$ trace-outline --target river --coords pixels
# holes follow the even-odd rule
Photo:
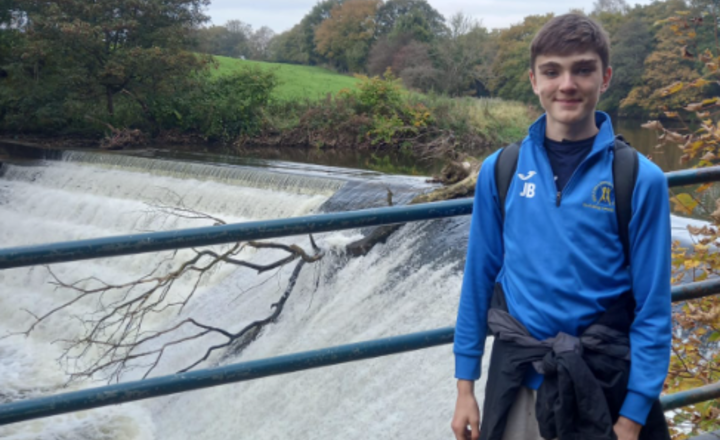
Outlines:
[[[64,152],[55,160],[7,163],[0,170],[0,248],[213,224],[212,221],[158,216],[148,212],[148,204],[182,197],[184,205],[213,215],[230,223],[386,206],[388,188],[399,205],[414,195],[433,188],[424,177],[383,174],[373,170],[301,163],[287,160],[234,159],[229,163],[202,163],[196,156],[155,158],[83,152]],[[268,439],[300,438],[329,439],[451,438],[449,424],[454,406],[455,386],[450,345],[417,352],[375,359],[0,427],[0,438],[16,440],[45,439],[101,440]],[[211,358],[203,367],[216,366],[454,325],[460,289],[469,217],[406,224],[384,244],[376,246],[366,257],[350,258],[342,252],[346,244],[363,236],[367,231],[355,230],[318,234],[315,238],[328,253],[320,263],[305,268],[279,320],[265,329],[256,340],[239,353],[229,350]],[[0,403],[100,385],[99,381],[85,381],[64,387],[75,365],[58,363],[64,344],[57,340],[77,338],[83,331],[82,319],[95,310],[97,298],[81,301],[37,329],[30,337],[0,338]],[[156,313],[145,322],[147,330],[159,330],[189,317],[234,331],[255,320],[266,317],[287,283],[292,267],[259,275],[249,270],[225,266],[206,279],[181,314]],[[0,270],[0,335],[25,330],[33,321],[31,313],[40,314],[73,297],[67,289],[57,289],[46,267]],[[167,252],[51,265],[52,272],[68,283],[93,276],[113,284],[138,278],[171,254]],[[170,374],[194,362],[215,339],[209,338],[180,345],[169,351],[152,375]],[[194,284],[182,279],[168,301],[184,296]],[[277,258],[277,254],[248,252],[242,256],[267,262]],[[683,237],[685,220],[673,216],[674,236]],[[309,247],[308,237],[292,237],[279,241]],[[637,148],[642,133],[620,128]],[[137,380],[143,372],[134,369],[121,380]],[[169,266],[190,254],[183,250]],[[484,383],[478,384],[477,393],[482,398]]]

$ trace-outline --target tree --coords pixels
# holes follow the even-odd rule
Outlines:
[[[247,55],[250,59],[257,60],[269,60],[269,46],[275,35],[274,31],[267,26],[263,26],[250,34],[247,43]]]
[[[315,41],[318,53],[328,57],[341,71],[364,71],[369,51],[375,35],[375,17],[382,0],[349,0],[340,5],[336,6],[331,10],[330,17],[321,23],[315,31]]]
[[[387,0],[378,10],[376,16],[376,38],[388,36],[409,35],[415,40],[427,43],[446,34],[445,18],[425,0]]]
[[[303,43],[303,28],[298,24],[288,31],[282,33],[275,36],[268,44],[268,55],[270,60],[283,63],[298,64],[310,64],[311,55],[307,48]]]
[[[520,101],[528,103],[536,103],[537,101],[529,81],[528,74],[530,67],[530,62],[529,46],[535,35],[544,24],[552,18],[554,14],[534,15],[525,17],[522,23],[514,25],[507,29],[501,30],[497,42],[497,53],[492,66],[492,77],[489,84],[492,92],[503,99]]]
[[[672,26],[662,26],[655,35],[655,48],[645,59],[643,73],[639,84],[632,89],[626,98],[621,101],[620,108],[630,110],[637,109],[655,116],[660,115],[669,108],[676,108],[685,102],[696,100],[700,97],[700,90],[696,88],[687,88],[678,93],[665,95],[662,91],[668,83],[691,83],[700,77],[696,69],[695,62],[690,56],[677,56],[686,40],[679,34],[680,30]],[[668,4],[667,8],[668,12],[672,6]],[[693,53],[697,53],[697,49],[693,49]]]
[[[482,73],[484,68],[490,65],[494,53],[493,43],[487,30],[476,20],[462,13],[457,13],[449,19],[447,36],[439,40],[435,47],[434,56],[438,68],[442,71],[443,82],[443,91],[454,96],[469,94],[473,95],[486,94],[486,84],[487,78]]]
[[[213,26],[206,28],[202,28],[197,31],[199,43],[197,48],[203,53],[236,58],[247,55],[248,49],[249,37],[252,33],[252,27],[237,20],[227,22],[225,26]]]
[[[667,127],[659,120],[650,121],[642,126],[657,132],[659,148],[679,149],[684,153],[680,160],[681,164],[694,163],[697,168],[719,164],[720,160],[720,115],[717,111],[720,99],[715,83],[720,79],[720,68],[717,62],[720,51],[720,41],[718,37],[719,1],[695,1],[693,10],[672,9],[670,14],[656,23],[663,26],[659,34],[663,36],[659,49],[653,55],[668,57],[660,60],[671,66],[682,66],[682,76],[679,80],[676,72],[667,76],[657,91],[645,94],[663,108],[663,116],[673,119],[674,128]],[[716,383],[720,380],[720,354],[717,349],[717,342],[720,338],[720,302],[718,296],[713,295],[700,299],[687,301],[675,307],[673,317],[678,327],[673,334],[672,355],[664,392],[673,393]],[[671,199],[675,212],[685,215],[700,215],[709,222],[701,227],[687,226],[691,239],[689,244],[673,243],[673,284],[689,281],[702,281],[720,275],[720,202],[710,189],[714,186],[712,182],[694,188],[693,192],[673,193]],[[720,428],[720,402],[715,399],[674,411],[670,420],[672,439],[681,440]],[[707,46],[704,35],[713,35],[713,43]],[[652,65],[652,73],[658,74],[660,67]],[[669,59],[672,53],[676,56],[675,62]],[[676,46],[673,52],[672,41]]]
[[[604,12],[614,14],[623,14],[629,11],[629,7],[626,0],[595,0],[593,3],[593,14],[598,14]]]
[[[123,90],[136,97],[160,91],[171,79],[188,77],[190,72],[203,68],[203,59],[183,51],[191,43],[192,29],[208,19],[200,10],[209,4],[209,0],[168,0],[161,2],[140,2],[129,0],[96,3],[79,0],[38,2],[33,0],[16,0],[15,5],[27,15],[25,42],[20,55],[14,62],[21,68],[13,70],[17,74],[34,63],[34,74],[37,79],[42,71],[61,73],[66,77],[57,79],[80,99],[105,101],[107,115],[113,116],[115,96]]]
[[[630,92],[634,88],[642,85],[643,77],[639,73],[643,71],[645,58],[651,53],[653,42],[653,37],[646,23],[638,18],[633,18],[620,26],[619,30],[612,34],[612,61],[613,73],[611,85],[607,92],[603,95],[598,107],[602,110],[613,112],[619,111],[621,102]],[[631,110],[627,106],[625,111]]]

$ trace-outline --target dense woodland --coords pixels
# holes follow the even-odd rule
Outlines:
[[[536,103],[527,79],[529,43],[539,29],[553,14],[527,16],[522,22],[505,29],[488,29],[479,21],[460,13],[451,17],[444,17],[424,0],[324,0],[317,3],[299,23],[284,33],[271,37],[267,27],[254,31],[249,26],[233,21],[224,26],[200,29],[202,46],[208,53],[287,63],[329,66],[341,72],[381,74],[389,67],[409,88],[453,95],[490,96],[530,103]],[[700,11],[717,6],[719,2],[711,0],[679,0],[657,1],[649,5],[629,7],[624,0],[597,0],[592,11],[581,11],[601,22],[610,35],[613,49],[611,61],[615,74],[612,86],[600,105],[603,110],[635,115],[658,112],[666,103],[660,102],[658,90],[669,82],[693,79],[694,61],[677,57],[678,37],[670,28],[655,24],[681,10]],[[692,51],[700,51],[715,44],[713,30],[708,29],[704,36],[699,34]]]
[[[211,26],[205,12],[211,0],[171,0],[157,1],[115,0],[111,2],[14,0],[0,0],[0,131],[7,133],[36,133],[115,138],[114,145],[139,143],[157,136],[184,138],[191,135],[206,140],[228,142],[250,136],[277,136],[285,143],[319,146],[342,143],[350,146],[388,144],[400,146],[423,135],[428,143],[439,136],[455,140],[470,132],[476,137],[465,144],[498,146],[513,136],[488,139],[488,134],[503,129],[519,133],[510,121],[527,122],[516,113],[490,127],[473,119],[478,106],[441,101],[443,97],[488,97],[537,105],[527,78],[530,40],[552,14],[525,17],[522,22],[505,29],[486,29],[481,21],[461,13],[445,18],[425,0],[320,0],[292,29],[276,35],[267,26],[257,29],[237,19],[220,26]],[[589,14],[603,24],[612,38],[613,85],[600,103],[600,108],[618,114],[640,116],[661,114],[666,108],[717,92],[715,82],[665,98],[659,89],[676,81],[694,81],[702,70],[704,62],[693,56],[716,44],[713,26],[701,26],[691,39],[664,23],[679,10],[698,17],[718,7],[720,0],[668,0],[631,8],[622,0],[597,0]],[[352,91],[323,102],[273,103],[272,92],[279,80],[270,70],[253,67],[227,75],[212,74],[217,64],[211,55],[325,67],[340,73],[385,77],[388,83],[370,83],[365,98]],[[316,129],[318,115],[335,116],[332,127],[319,127],[323,133],[298,140],[292,137]],[[393,102],[377,101],[393,95],[384,92],[401,84],[424,95],[403,95]],[[351,133],[326,133],[343,126]],[[690,55],[680,57],[680,47]]]

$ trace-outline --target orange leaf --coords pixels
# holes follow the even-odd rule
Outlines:
[[[699,187],[698,188],[696,191],[697,193],[701,193],[706,191],[713,186],[713,182],[709,182],[709,183],[704,184]]]

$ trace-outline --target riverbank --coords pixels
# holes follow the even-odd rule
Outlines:
[[[164,121],[138,113],[136,119],[128,119],[129,112],[123,112],[126,118],[117,121],[111,118],[103,120],[86,115],[87,126],[83,130],[55,131],[39,134],[0,133],[0,137],[47,147],[72,148],[97,148],[111,150],[133,149],[159,146],[168,149],[244,154],[249,150],[268,148],[295,148],[319,151],[346,151],[380,153],[384,156],[401,156],[414,160],[426,159],[459,160],[468,156],[481,157],[524,136],[527,127],[539,114],[534,108],[518,103],[488,98],[454,98],[410,92],[389,72],[383,77],[357,77],[356,86],[325,94],[325,98],[278,96],[275,91],[281,85],[270,68],[251,67],[246,70],[233,70],[226,67],[225,72],[211,80],[199,105],[207,105],[207,113],[194,108]],[[118,104],[131,106],[131,102],[118,100]],[[265,82],[258,86],[258,77]]]

